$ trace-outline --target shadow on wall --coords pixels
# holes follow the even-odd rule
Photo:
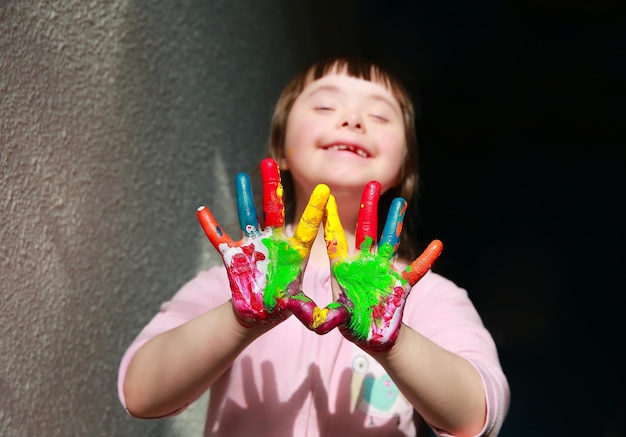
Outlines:
[[[272,109],[280,90],[293,73],[310,61],[306,57],[320,52],[320,44],[337,48],[350,45],[345,21],[341,30],[336,25],[334,36],[343,33],[339,43],[333,42],[330,33],[320,38],[320,22],[311,20],[300,8],[306,7],[323,21],[337,22],[339,14],[348,17],[348,5],[334,5],[329,2],[306,2],[296,7],[290,2],[200,3],[182,9],[177,5],[161,5],[158,13],[146,13],[145,5],[131,4],[127,12],[122,45],[127,48],[119,68],[117,115],[131,138],[126,165],[128,169],[124,185],[125,197],[132,199],[118,219],[127,224],[117,237],[130,262],[120,262],[115,267],[126,289],[132,290],[124,308],[129,334],[124,337],[129,342],[158,309],[159,304],[166,300],[199,270],[222,262],[202,232],[195,215],[197,206],[208,205],[219,222],[234,239],[240,234],[234,197],[234,176],[238,171],[254,172],[265,152]],[[179,436],[196,435],[203,428],[208,394],[179,416],[158,422],[166,434]]]

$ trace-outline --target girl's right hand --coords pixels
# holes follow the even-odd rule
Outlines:
[[[205,233],[215,248],[221,254],[230,281],[233,307],[239,322],[247,328],[255,324],[277,324],[285,320],[292,312],[311,313],[314,306],[301,290],[302,279],[311,248],[323,219],[330,190],[326,185],[317,185],[292,237],[287,237],[284,226],[284,215],[283,192],[278,164],[269,157],[261,162],[263,186],[263,205],[265,221],[264,229],[260,228],[252,193],[249,175],[241,173],[236,176],[236,186],[239,222],[244,237],[235,243],[221,228],[207,207],[201,206],[196,213]]]

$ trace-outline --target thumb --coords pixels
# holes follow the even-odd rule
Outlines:
[[[336,200],[333,195],[330,195],[326,206],[326,210],[324,218],[324,237],[327,249],[327,253],[331,263],[331,266],[335,262],[347,256],[348,252],[348,245],[344,229],[343,229],[337,210]]]

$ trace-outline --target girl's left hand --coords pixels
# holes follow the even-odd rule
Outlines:
[[[401,198],[395,198],[391,205],[380,241],[376,245],[377,221],[377,208],[381,187],[378,182],[373,181],[366,186],[363,193],[356,233],[356,254],[349,257],[346,238],[338,216],[335,198],[331,195],[326,206],[327,211],[324,226],[328,254],[332,264],[332,273],[337,284],[333,284],[336,300],[348,311],[347,319],[338,327],[344,336],[368,352],[388,351],[394,344],[399,332],[406,300],[412,288],[430,269],[441,253],[442,243],[438,240],[433,241],[420,256],[401,272],[397,270],[393,264],[399,243],[403,220],[406,209],[406,201]]]

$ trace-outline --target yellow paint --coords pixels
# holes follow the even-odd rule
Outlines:
[[[313,317],[312,328],[315,329],[325,322],[327,317],[328,311],[328,309],[320,309],[317,305],[314,309],[313,313]]]
[[[324,218],[326,204],[330,195],[330,190],[328,186],[323,184],[319,184],[315,188],[304,211],[292,238],[292,246],[298,251],[301,256],[306,257],[314,240],[315,240],[320,224]]]
[[[276,189],[276,194],[278,198],[282,201],[284,192],[282,183],[279,178],[279,180]],[[275,161],[274,161],[276,164],[276,169],[279,176],[280,176],[280,165]]]
[[[331,194],[326,205],[326,219],[324,229],[324,235],[326,243],[328,255],[331,260],[338,258],[346,257],[348,253],[348,245],[346,237],[338,215],[336,202],[334,197]]]

